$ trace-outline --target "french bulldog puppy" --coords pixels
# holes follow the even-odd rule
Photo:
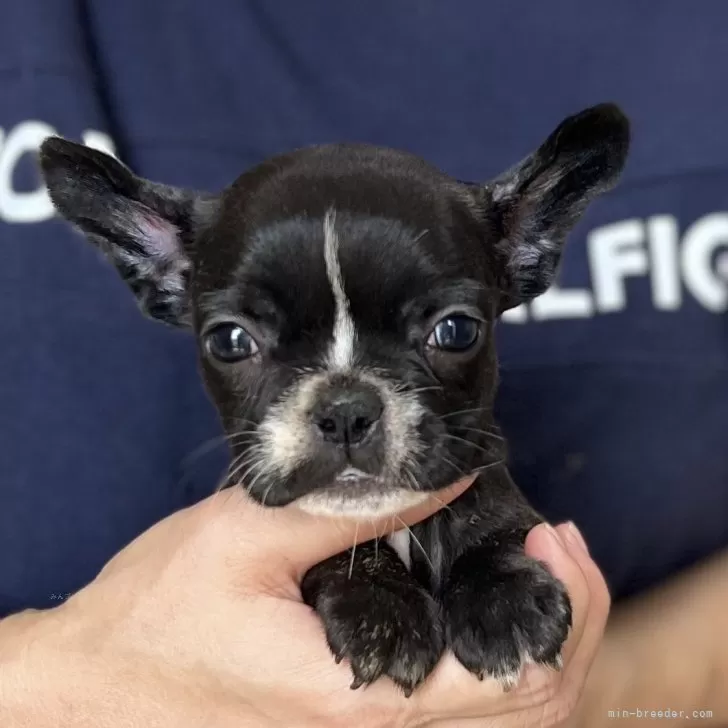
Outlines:
[[[399,512],[466,474],[478,473],[474,485],[448,507],[419,525],[327,560],[309,571],[302,583],[303,598],[320,615],[333,655],[351,663],[355,688],[387,675],[408,695],[425,680],[447,647],[477,677],[491,676],[512,687],[526,661],[559,667],[561,649],[571,624],[570,601],[562,584],[523,551],[526,533],[543,520],[526,501],[508,474],[504,441],[492,414],[499,373],[492,329],[502,313],[545,292],[554,279],[567,235],[590,202],[617,182],[629,150],[629,123],[617,106],[604,103],[565,119],[535,152],[496,179],[482,184],[460,182],[408,153],[366,145],[336,144],[305,148],[268,160],[245,172],[219,195],[177,189],[140,178],[113,157],[60,138],[47,138],[40,151],[41,168],[55,208],[105,254],[131,288],[143,313],[167,324],[190,329],[198,344],[201,373],[231,443],[233,460],[225,485],[245,487],[252,498],[267,507],[295,506],[314,513],[366,519]]]

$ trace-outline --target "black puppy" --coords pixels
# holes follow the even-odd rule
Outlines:
[[[526,533],[541,520],[514,485],[505,466],[505,445],[491,414],[498,376],[492,328],[500,313],[544,292],[553,280],[565,238],[590,201],[616,183],[629,149],[629,124],[617,106],[604,103],[565,120],[536,152],[494,181],[484,184],[462,184],[407,153],[363,145],[337,144],[303,149],[269,160],[245,173],[219,195],[199,194],[141,180],[111,156],[59,138],[48,138],[41,147],[41,166],[55,207],[111,258],[148,316],[195,331],[205,383],[232,443],[234,458],[227,484],[244,484],[252,497],[266,506],[296,505],[311,512],[365,518],[398,512],[470,472],[480,472],[473,486],[451,506],[421,524],[380,544],[373,541],[318,565],[305,576],[303,598],[320,614],[334,656],[350,660],[355,688],[387,674],[408,694],[427,677],[447,646],[475,676],[491,675],[510,687],[528,660],[557,667],[571,620],[570,603],[562,584],[523,552]]]

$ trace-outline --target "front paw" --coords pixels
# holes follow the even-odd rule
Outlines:
[[[490,554],[487,559],[462,557],[452,575],[444,598],[447,641],[454,654],[467,669],[481,679],[487,676],[495,678],[508,690],[518,683],[522,668],[528,662],[548,665],[558,670],[561,666],[561,650],[571,625],[571,604],[564,586],[538,562],[528,557],[521,550]]]
[[[386,674],[409,696],[428,676],[444,651],[444,636],[439,605],[423,590],[408,584],[375,584],[354,580],[343,582],[333,582],[319,594],[314,606],[324,624],[327,640],[337,662],[347,658],[354,674],[352,689],[371,683]]]

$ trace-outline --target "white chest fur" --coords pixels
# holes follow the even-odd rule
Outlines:
[[[411,568],[411,560],[410,547],[411,539],[409,531],[404,529],[390,534],[386,539],[388,543],[397,553],[409,571]]]

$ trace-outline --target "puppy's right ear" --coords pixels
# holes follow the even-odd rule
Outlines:
[[[190,268],[190,251],[199,228],[204,222],[203,209],[208,215],[214,208],[214,199],[176,188],[150,182],[135,175],[116,159],[100,151],[56,137],[49,137],[40,147],[40,165],[52,202],[59,213],[82,232],[107,255],[136,296],[140,307],[146,315],[176,326],[187,326],[190,322],[188,283]]]
[[[591,202],[616,184],[626,161],[630,145],[630,122],[619,107],[611,103],[602,103],[564,119],[539,148],[520,163],[481,189],[488,217],[499,238],[496,249],[501,276],[500,287],[503,292],[502,311],[528,301],[545,292],[554,281],[566,239]]]

